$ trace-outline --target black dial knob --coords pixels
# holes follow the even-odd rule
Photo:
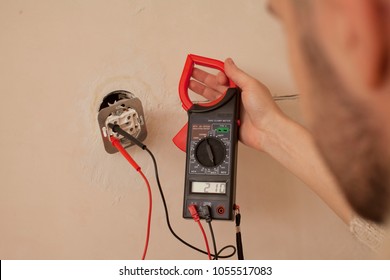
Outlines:
[[[216,138],[212,137],[206,137],[199,142],[195,148],[195,158],[202,166],[207,167],[213,167],[218,165],[222,163],[226,156],[226,151],[225,144],[220,140]]]

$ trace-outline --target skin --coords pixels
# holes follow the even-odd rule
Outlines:
[[[310,130],[307,130],[285,116],[275,103],[267,87],[237,67],[230,58],[225,61],[225,74],[219,72],[216,76],[195,68],[189,88],[211,100],[226,92],[227,77],[235,82],[242,90],[242,108],[240,134],[240,140],[245,144],[257,150],[268,153],[302,180],[320,196],[347,224],[356,213],[365,218],[381,223],[389,216],[390,194],[390,62],[390,1],[372,0],[275,0],[268,3],[268,9],[283,25],[287,39],[291,65],[301,95],[302,109]]]

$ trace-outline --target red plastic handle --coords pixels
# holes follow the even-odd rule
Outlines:
[[[207,67],[216,69],[220,71],[224,72],[224,63],[218,60],[204,57],[192,54],[188,54],[179,84],[179,94],[182,104],[183,108],[187,111],[192,107],[193,103],[190,99],[188,93],[188,88],[189,84],[195,64]],[[223,98],[223,94],[221,97],[216,100],[206,103],[202,104],[202,106],[209,107],[215,105]],[[236,85],[229,79],[229,87],[236,87]]]

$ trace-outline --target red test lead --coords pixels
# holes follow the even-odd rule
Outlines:
[[[207,237],[203,227],[200,221],[200,218],[197,210],[195,205],[193,204],[192,204],[188,206],[188,209],[193,219],[199,226],[205,241],[206,248],[208,255],[209,260],[211,260],[211,255],[209,246]]]
[[[118,139],[114,137],[111,137],[110,139],[112,144],[127,160],[134,168],[138,173],[141,169],[139,166],[133,159],[126,151],[123,147]]]
[[[141,176],[145,182],[148,191],[149,201],[148,219],[147,224],[147,231],[145,244],[143,253],[142,258],[142,260],[145,260],[146,254],[147,253],[150,236],[151,223],[152,207],[152,195],[150,185],[146,177],[143,173],[141,169],[141,168],[127,152],[123,147],[118,139],[114,137],[110,138],[112,144],[126,159],[134,168]]]

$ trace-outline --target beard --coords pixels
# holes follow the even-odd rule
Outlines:
[[[331,171],[334,175],[346,198],[356,213],[365,218],[379,223],[384,222],[389,211],[390,197],[390,163],[388,149],[381,148],[379,143],[383,143],[380,124],[374,122],[367,106],[345,88],[317,42],[310,36],[304,36],[301,41],[304,59],[307,67],[310,69],[311,89],[307,94],[306,104],[310,113],[309,126],[320,152]]]

